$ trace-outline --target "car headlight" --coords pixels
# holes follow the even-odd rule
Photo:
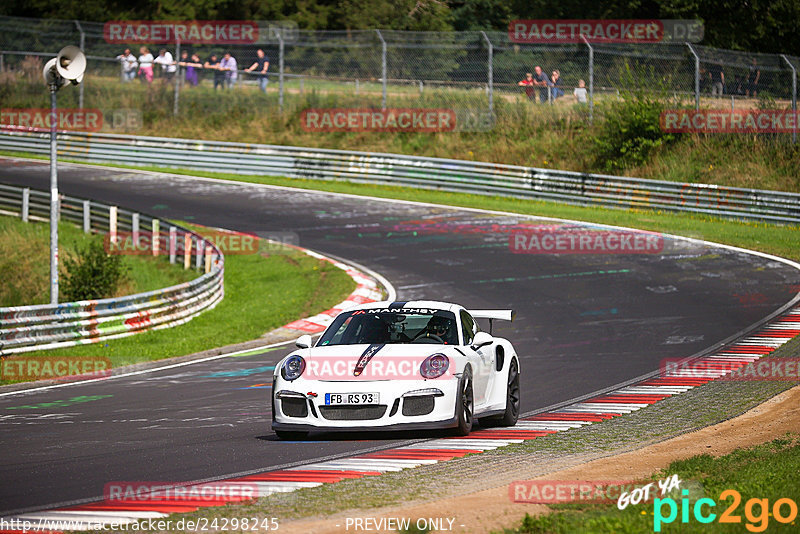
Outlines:
[[[449,361],[448,357],[441,353],[437,353],[427,357],[422,363],[420,367],[420,374],[427,379],[434,379],[443,375],[449,369]]]
[[[281,376],[286,380],[293,381],[300,377],[304,371],[306,366],[305,361],[300,355],[291,355],[284,363],[281,369]]]

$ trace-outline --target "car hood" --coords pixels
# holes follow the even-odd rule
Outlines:
[[[295,352],[306,360],[307,370],[305,374],[306,378],[324,380],[342,380],[365,379],[369,380],[396,379],[420,379],[419,366],[429,356],[439,353],[448,357],[450,361],[449,373],[455,372],[458,366],[456,360],[463,355],[453,345],[425,344],[357,344],[313,347],[309,349],[301,349]]]

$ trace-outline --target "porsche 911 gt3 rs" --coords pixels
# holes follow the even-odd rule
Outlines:
[[[513,320],[513,310],[467,310],[456,304],[432,301],[370,303],[341,312],[315,342],[307,334],[296,340],[297,349],[280,361],[274,370],[272,396],[272,427],[281,439],[299,439],[314,431],[335,431],[451,429],[458,435],[469,435],[476,417],[482,426],[513,426],[517,420],[520,406],[519,359],[511,343],[490,333],[492,320]],[[481,331],[475,319],[489,319],[490,332]]]

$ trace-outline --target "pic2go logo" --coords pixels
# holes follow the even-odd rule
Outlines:
[[[718,515],[710,511],[718,505],[712,498],[700,498],[691,506],[688,497],[689,491],[684,489],[682,493],[683,497],[679,506],[673,498],[654,499],[653,527],[655,532],[661,532],[663,524],[671,524],[676,520],[679,512],[681,516],[681,523],[690,523],[690,510],[696,521],[705,524],[714,522]],[[766,530],[769,524],[770,515],[780,523],[787,524],[792,522],[796,519],[798,512],[797,505],[794,500],[787,498],[781,498],[775,501],[770,509],[769,499],[750,498],[744,505],[744,514],[747,521],[745,525],[746,529],[751,532],[762,532]],[[732,502],[719,517],[718,523],[742,524],[742,517],[735,512],[743,500],[738,490],[728,489],[720,493],[719,500],[726,501],[732,497]]]

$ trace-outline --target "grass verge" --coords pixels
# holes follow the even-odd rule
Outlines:
[[[49,225],[37,222],[24,223],[20,219],[10,216],[0,216],[0,279],[4,281],[0,287],[0,307],[40,304],[50,303],[49,270]],[[185,282],[196,277],[196,273],[175,268],[162,257],[158,258],[143,256],[122,256],[125,278],[112,297],[116,297],[149,291]],[[71,223],[61,222],[59,226],[59,253],[62,260],[73,256],[90,242],[102,242],[102,236],[83,233],[81,229]]]
[[[355,282],[343,271],[326,261],[315,259],[294,249],[271,247],[259,247],[261,254],[227,255],[225,266],[225,297],[214,309],[207,311],[185,324],[168,329],[145,332],[121,339],[108,340],[93,344],[27,353],[31,356],[100,356],[109,358],[113,367],[189,354],[230,344],[253,340],[273,329],[299,318],[327,309],[340,302],[355,289]],[[184,271],[171,266],[176,272]]]
[[[701,490],[690,491],[686,501],[687,515],[683,522],[681,494],[672,496],[677,515],[670,520],[670,505],[654,503],[627,506],[624,510],[619,510],[615,504],[594,504],[572,503],[553,506],[555,513],[534,517],[526,515],[518,528],[504,530],[504,534],[574,534],[606,532],[624,533],[657,532],[678,532],[685,533],[728,532],[797,531],[797,515],[796,498],[800,477],[800,436],[790,434],[785,437],[760,445],[735,451],[720,458],[705,454],[673,462],[664,470],[654,474],[650,481],[656,482],[676,473],[681,481],[702,480]],[[711,521],[700,522],[696,515],[696,504],[699,498],[711,499],[715,504],[712,508],[707,500],[700,509],[703,517],[712,517]],[[785,499],[778,512],[786,521],[779,521],[773,511],[775,503],[781,499]],[[726,509],[730,510],[733,522],[723,523],[720,516]],[[737,502],[734,494],[724,494],[725,490],[735,490],[740,496],[741,502]],[[788,497],[794,505],[784,502]]]

